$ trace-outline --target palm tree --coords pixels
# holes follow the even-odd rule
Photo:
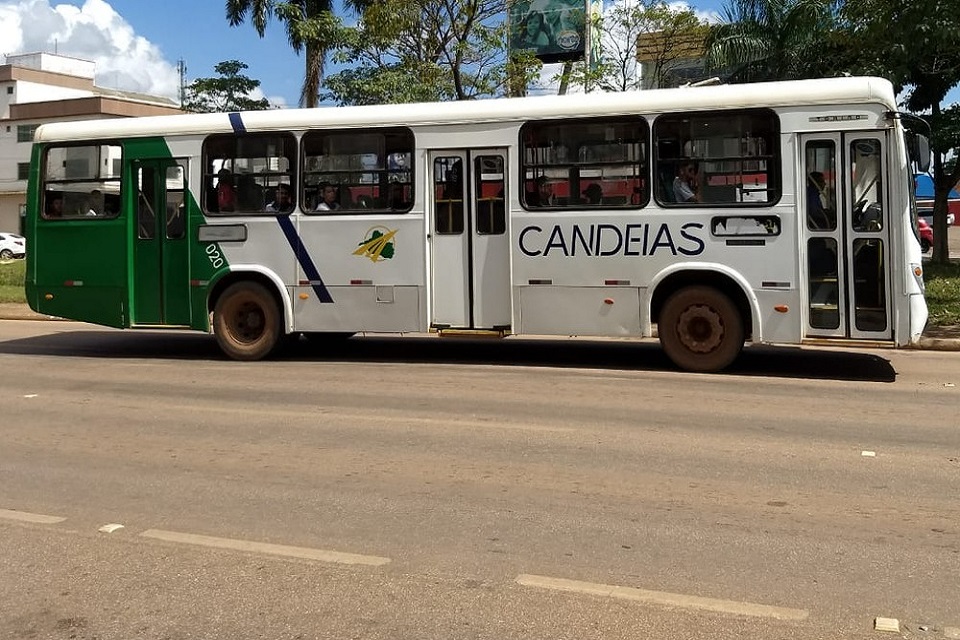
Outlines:
[[[834,49],[831,40],[837,21],[836,0],[730,0],[724,9],[723,22],[712,30],[706,44],[707,53],[706,64],[709,69],[726,71],[734,80],[743,82],[805,78],[825,75],[831,66],[827,52]]]
[[[285,23],[288,40],[295,53],[305,52],[305,71],[300,100],[301,105],[307,107],[317,106],[320,85],[322,80],[327,52],[339,43],[339,22],[332,13],[333,0],[226,0],[225,9],[227,18],[231,26],[242,24],[248,17],[259,35],[263,37],[269,19],[273,16]],[[344,3],[358,13],[372,0],[352,0]]]

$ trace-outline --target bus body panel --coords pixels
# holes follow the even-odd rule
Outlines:
[[[911,231],[909,185],[893,178],[910,172],[898,123],[887,116],[896,107],[888,82],[861,78],[610,95],[485,101],[481,104],[406,105],[402,117],[380,107],[239,114],[247,132],[278,132],[298,142],[306,131],[408,126],[416,139],[411,158],[413,200],[404,212],[321,213],[303,209],[307,196],[292,213],[244,215],[210,212],[210,168],[203,150],[208,135],[236,132],[236,119],[220,114],[45,125],[38,130],[28,200],[28,301],[36,311],[113,326],[175,325],[208,331],[210,314],[227,283],[253,278],[272,289],[280,302],[285,332],[425,331],[435,324],[436,306],[462,307],[468,329],[482,298],[505,300],[497,327],[516,334],[650,336],[665,295],[683,286],[705,281],[734,296],[748,324],[745,332],[753,342],[798,343],[818,333],[809,327],[808,239],[823,236],[807,231],[802,211],[807,201],[804,140],[876,140],[884,184],[875,190],[888,214],[883,232],[837,235],[849,273],[866,268],[855,261],[855,249],[880,244],[881,305],[885,287],[887,325],[851,325],[845,334],[906,345],[917,341],[926,319],[921,280],[912,272],[920,263],[919,244]],[[652,128],[660,114],[762,107],[776,113],[779,124],[779,193],[771,203],[676,207],[662,201],[656,189],[643,208],[536,210],[522,204],[527,183],[521,126],[530,121],[623,117],[647,120]],[[474,256],[487,245],[475,240],[463,244],[463,265],[451,265],[434,255],[434,193],[438,184],[431,158],[458,155],[466,160],[496,154],[505,162],[499,199],[505,210],[506,251]],[[123,211],[110,220],[55,220],[41,215],[44,146],[80,144],[87,140],[120,145],[123,150]],[[844,197],[851,197],[858,170],[848,163],[836,168],[851,173]],[[184,233],[171,235],[168,226],[179,210],[184,218]],[[158,220],[154,237],[141,227],[151,213]],[[473,184],[474,198],[498,200]],[[502,284],[485,278],[487,272],[505,274]],[[442,284],[464,278],[459,291]]]

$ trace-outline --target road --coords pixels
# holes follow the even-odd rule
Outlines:
[[[851,349],[749,348],[728,374],[696,375],[674,371],[654,342],[548,340],[464,341],[437,338],[355,339],[340,345],[300,343],[276,361],[244,364],[221,359],[210,336],[192,334],[119,332],[76,323],[0,321],[0,547],[0,638],[337,638],[405,639],[832,638],[960,637],[960,358],[956,353]],[[900,633],[874,631],[876,617],[897,618]]]

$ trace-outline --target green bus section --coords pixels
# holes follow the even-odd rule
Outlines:
[[[82,179],[72,179],[67,168],[62,180],[44,182],[43,175],[57,171],[51,158],[59,157],[47,146],[35,144],[31,168],[39,173],[28,194],[27,234],[34,249],[27,254],[26,294],[30,307],[40,313],[116,327],[147,326],[175,326],[208,330],[207,292],[217,273],[226,274],[230,266],[221,259],[215,268],[206,251],[197,241],[197,228],[205,222],[196,197],[188,191],[189,160],[174,158],[163,138],[153,137],[100,145],[100,149],[116,149],[121,158],[96,158],[99,166],[116,160],[115,181],[101,180],[103,187],[91,193],[102,192],[114,207],[93,205],[88,213],[74,207],[65,214],[52,212],[51,201],[69,196],[99,184],[100,175],[84,175]],[[58,148],[69,159],[71,148]],[[88,149],[78,146],[76,154]]]

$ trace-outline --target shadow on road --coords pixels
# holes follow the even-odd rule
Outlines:
[[[677,371],[654,341],[622,341],[508,338],[504,340],[423,336],[357,336],[349,339],[333,340],[316,337],[288,341],[275,355],[276,361],[367,363],[371,362],[457,364],[599,369],[637,371]],[[0,342],[0,353],[101,358],[147,358],[189,360],[225,360],[212,336],[195,333],[127,331],[72,331]],[[886,382],[895,382],[896,372],[888,359],[869,353],[850,351],[758,346],[746,348],[736,362],[722,374],[792,378]],[[238,362],[236,366],[257,366]]]

